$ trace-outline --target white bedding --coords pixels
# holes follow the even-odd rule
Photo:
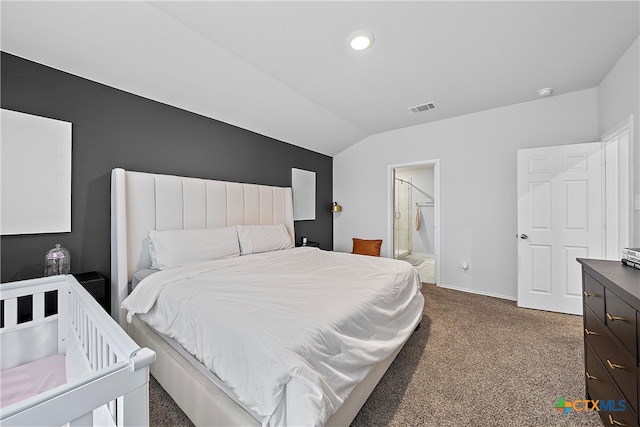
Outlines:
[[[376,363],[386,358],[411,335],[419,320],[424,301],[421,293],[418,273],[409,263],[382,258],[323,251],[316,248],[303,247],[212,261],[161,271],[142,280],[121,306],[131,314],[135,314],[159,332],[173,338],[224,381],[241,403],[264,425],[323,425]]]

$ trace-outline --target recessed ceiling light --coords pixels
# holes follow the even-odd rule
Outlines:
[[[372,33],[365,31],[356,31],[350,35],[348,39],[350,47],[355,50],[360,51],[364,50],[370,47],[373,43],[375,39]]]
[[[553,88],[549,87],[548,87],[538,90],[538,92],[539,96],[544,97],[550,96],[553,91]]]

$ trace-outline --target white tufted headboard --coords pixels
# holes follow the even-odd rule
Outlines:
[[[284,224],[294,242],[293,204],[291,188],[258,185],[128,171],[118,168],[112,171],[111,183],[111,288],[112,316],[123,324],[124,318],[120,309],[121,302],[128,294],[128,285],[134,271],[150,267],[151,263],[148,248],[148,234],[149,230],[198,229],[240,225],[259,225]]]

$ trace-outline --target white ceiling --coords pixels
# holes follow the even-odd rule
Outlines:
[[[49,66],[331,156],[372,134],[536,99],[537,90],[551,85],[556,95],[597,86],[640,33],[640,1],[496,1],[363,1],[231,2],[215,1],[33,2],[1,0],[1,50]],[[358,29],[375,33],[374,47],[361,53],[348,49],[347,36]],[[410,113],[408,107],[434,101],[438,109],[416,114]]]

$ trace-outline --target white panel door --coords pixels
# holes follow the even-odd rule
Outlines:
[[[517,188],[518,192],[518,306],[572,314],[582,314],[581,269],[575,258],[599,258],[603,255],[602,180],[601,142],[588,143],[526,149],[518,150]]]

